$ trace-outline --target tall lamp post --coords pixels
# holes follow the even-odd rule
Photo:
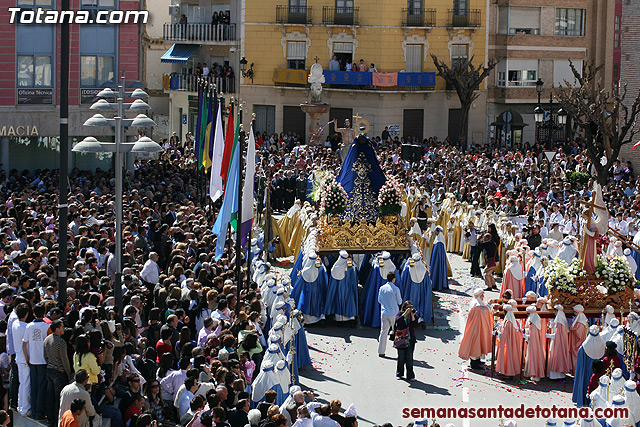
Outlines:
[[[162,151],[162,147],[146,136],[141,137],[134,143],[125,143],[125,127],[150,127],[155,126],[155,122],[142,113],[132,119],[125,118],[125,109],[132,111],[145,111],[151,108],[143,99],[149,98],[147,94],[142,90],[138,88],[130,92],[125,92],[125,78],[123,73],[121,83],[118,87],[116,92],[109,88],[105,88],[97,95],[100,99],[91,106],[91,110],[99,110],[116,111],[114,118],[108,119],[101,114],[97,114],[85,121],[84,126],[107,127],[115,127],[115,143],[101,142],[91,136],[87,137],[75,146],[71,151],[86,153],[101,153],[110,152],[114,153],[115,185],[115,205],[116,223],[115,238],[116,248],[115,252],[116,266],[114,285],[114,291],[115,307],[118,314],[122,315],[122,252],[123,192],[122,155],[127,152],[140,153],[150,153]],[[132,103],[125,103],[125,97],[136,98]],[[105,99],[115,99],[115,102],[110,102]]]
[[[544,82],[540,79],[536,83],[536,87],[538,98],[538,104],[534,111],[534,118],[537,125],[537,130],[541,126],[544,120],[545,111],[541,106],[540,100]],[[553,150],[553,131],[554,127],[553,112],[553,95],[550,91],[549,100],[549,116],[547,125],[548,129],[547,141],[545,145],[547,150]],[[557,117],[558,125],[564,129],[567,119],[567,112],[561,107],[557,112]]]

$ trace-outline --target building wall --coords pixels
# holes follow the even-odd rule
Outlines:
[[[443,140],[448,136],[449,110],[461,108],[456,94],[440,91],[429,93],[393,93],[369,91],[357,91],[326,89],[324,93],[325,101],[331,108],[351,108],[354,115],[359,115],[370,123],[369,136],[380,136],[385,126],[400,125],[400,136],[404,136],[403,121],[403,113],[405,109],[424,109],[423,138],[437,136],[439,140]],[[281,88],[253,85],[246,85],[241,87],[242,99],[248,102],[245,117],[250,117],[257,105],[270,105],[275,107],[275,130],[278,133],[291,130],[283,127],[283,106],[298,106],[306,100],[308,91],[303,88]],[[468,137],[469,142],[484,143],[487,127],[486,92],[482,90],[479,97],[471,107]],[[320,118],[320,123],[324,124],[335,118],[326,113]],[[329,133],[327,128],[322,135],[323,141]],[[305,128],[309,127],[311,120],[307,117]]]
[[[620,76],[620,85],[626,85],[627,92],[626,103],[629,108],[640,92],[640,4],[634,1],[622,0],[622,7],[621,57]],[[639,149],[631,149],[631,146],[636,143],[640,137],[636,134],[636,138],[629,145],[623,146],[620,155],[621,161],[630,161],[632,162],[637,174],[640,169],[640,153]],[[640,130],[636,125],[636,133]]]
[[[56,26],[53,35],[52,70],[53,100],[52,104],[39,105],[35,104],[17,105],[17,25],[9,24],[10,14],[5,13],[0,16],[0,113],[5,133],[10,128],[16,129],[28,126],[37,128],[37,134],[30,134],[29,145],[26,145],[25,135],[0,134],[0,162],[5,170],[16,167],[33,169],[47,167],[55,167],[58,163],[59,153],[49,148],[47,144],[53,139],[59,137],[59,119],[60,87],[61,25]],[[109,137],[113,133],[109,130],[91,129],[83,127],[84,121],[93,113],[89,110],[90,104],[81,104],[80,90],[80,25],[70,24],[69,57],[69,134],[71,140],[79,140],[88,135]],[[140,35],[141,24],[124,24],[116,26],[115,37],[114,78],[119,80],[121,73],[125,70],[127,83],[140,79],[139,69],[141,52]],[[98,164],[104,166],[104,160],[94,163],[93,156],[72,156],[70,165],[92,167]],[[140,9],[140,0],[119,0],[116,4],[116,9],[124,11]],[[8,7],[16,7],[16,0],[0,0],[0,7],[6,11]],[[69,0],[70,10],[80,10],[80,0]],[[59,11],[62,3],[58,0],[53,3]],[[135,134],[135,130],[129,130],[129,136]]]
[[[308,89],[274,86],[274,70],[288,68],[287,41],[307,41],[305,67],[307,71],[315,61],[328,70],[332,54],[332,42],[353,42],[353,61],[364,60],[368,67],[373,62],[378,72],[401,72],[407,68],[405,53],[407,44],[423,44],[422,72],[436,72],[431,53],[450,64],[452,44],[469,44],[468,56],[475,56],[475,65],[486,60],[485,43],[486,2],[482,0],[469,0],[468,10],[480,10],[479,26],[475,28],[447,28],[448,11],[453,8],[453,0],[437,0],[424,3],[425,9],[435,9],[436,24],[428,28],[402,27],[403,9],[408,8],[405,0],[355,0],[354,7],[359,8],[359,25],[346,26],[336,25],[323,25],[323,7],[335,7],[335,0],[321,0],[306,3],[313,8],[311,25],[276,24],[276,6],[288,4],[281,0],[246,0],[244,34],[242,42],[242,54],[253,66],[254,80],[242,79],[239,96],[251,109],[253,105],[275,105],[276,132],[283,132],[283,106],[300,105],[309,99]],[[372,124],[371,135],[379,135],[387,124],[403,124],[403,109],[425,109],[424,137],[435,135],[442,139],[447,136],[449,108],[459,108],[459,101],[454,91],[445,91],[445,81],[438,76],[435,87],[416,93],[405,93],[357,89],[352,90],[329,88],[325,85],[324,101],[333,108],[350,108]],[[469,141],[484,142],[486,138],[486,93],[482,85],[480,97],[473,105],[470,115]],[[330,119],[326,113],[320,122],[324,123]]]

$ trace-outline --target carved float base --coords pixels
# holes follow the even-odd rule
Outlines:
[[[575,305],[580,304],[586,309],[597,309],[602,310],[606,305],[610,305],[616,309],[622,308],[627,312],[630,303],[634,298],[633,290],[628,287],[623,291],[612,294],[602,294],[597,288],[598,285],[603,285],[604,280],[593,277],[584,277],[575,279],[577,290],[575,294],[555,290],[549,292],[549,298],[552,305],[561,304],[566,309],[570,309]]]
[[[345,250],[352,253],[363,252],[392,251],[409,251],[409,243],[407,235],[407,230],[399,216],[389,215],[377,220],[376,224],[370,224],[363,220],[358,223],[344,222],[340,220],[338,216],[321,217],[318,227],[318,252],[327,252]]]

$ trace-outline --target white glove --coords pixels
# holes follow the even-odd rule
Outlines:
[[[524,333],[522,334],[525,341],[528,341],[529,339],[529,335]]]
[[[492,335],[496,336],[498,334],[496,330],[493,330],[492,333]]]
[[[546,336],[546,338],[553,340],[555,339],[555,334],[550,334],[549,333],[545,334]]]
[[[288,353],[286,357],[286,361],[290,366],[293,361],[293,355],[292,353]]]

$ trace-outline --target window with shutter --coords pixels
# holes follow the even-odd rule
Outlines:
[[[423,53],[422,55],[424,46],[420,44],[415,44],[411,45],[406,45],[406,72],[422,72]]]
[[[339,42],[334,42],[333,45],[333,53],[343,53],[352,54],[353,50],[353,44],[351,43]]]
[[[306,59],[306,41],[288,41],[287,48],[287,59],[292,60],[302,60]]]

